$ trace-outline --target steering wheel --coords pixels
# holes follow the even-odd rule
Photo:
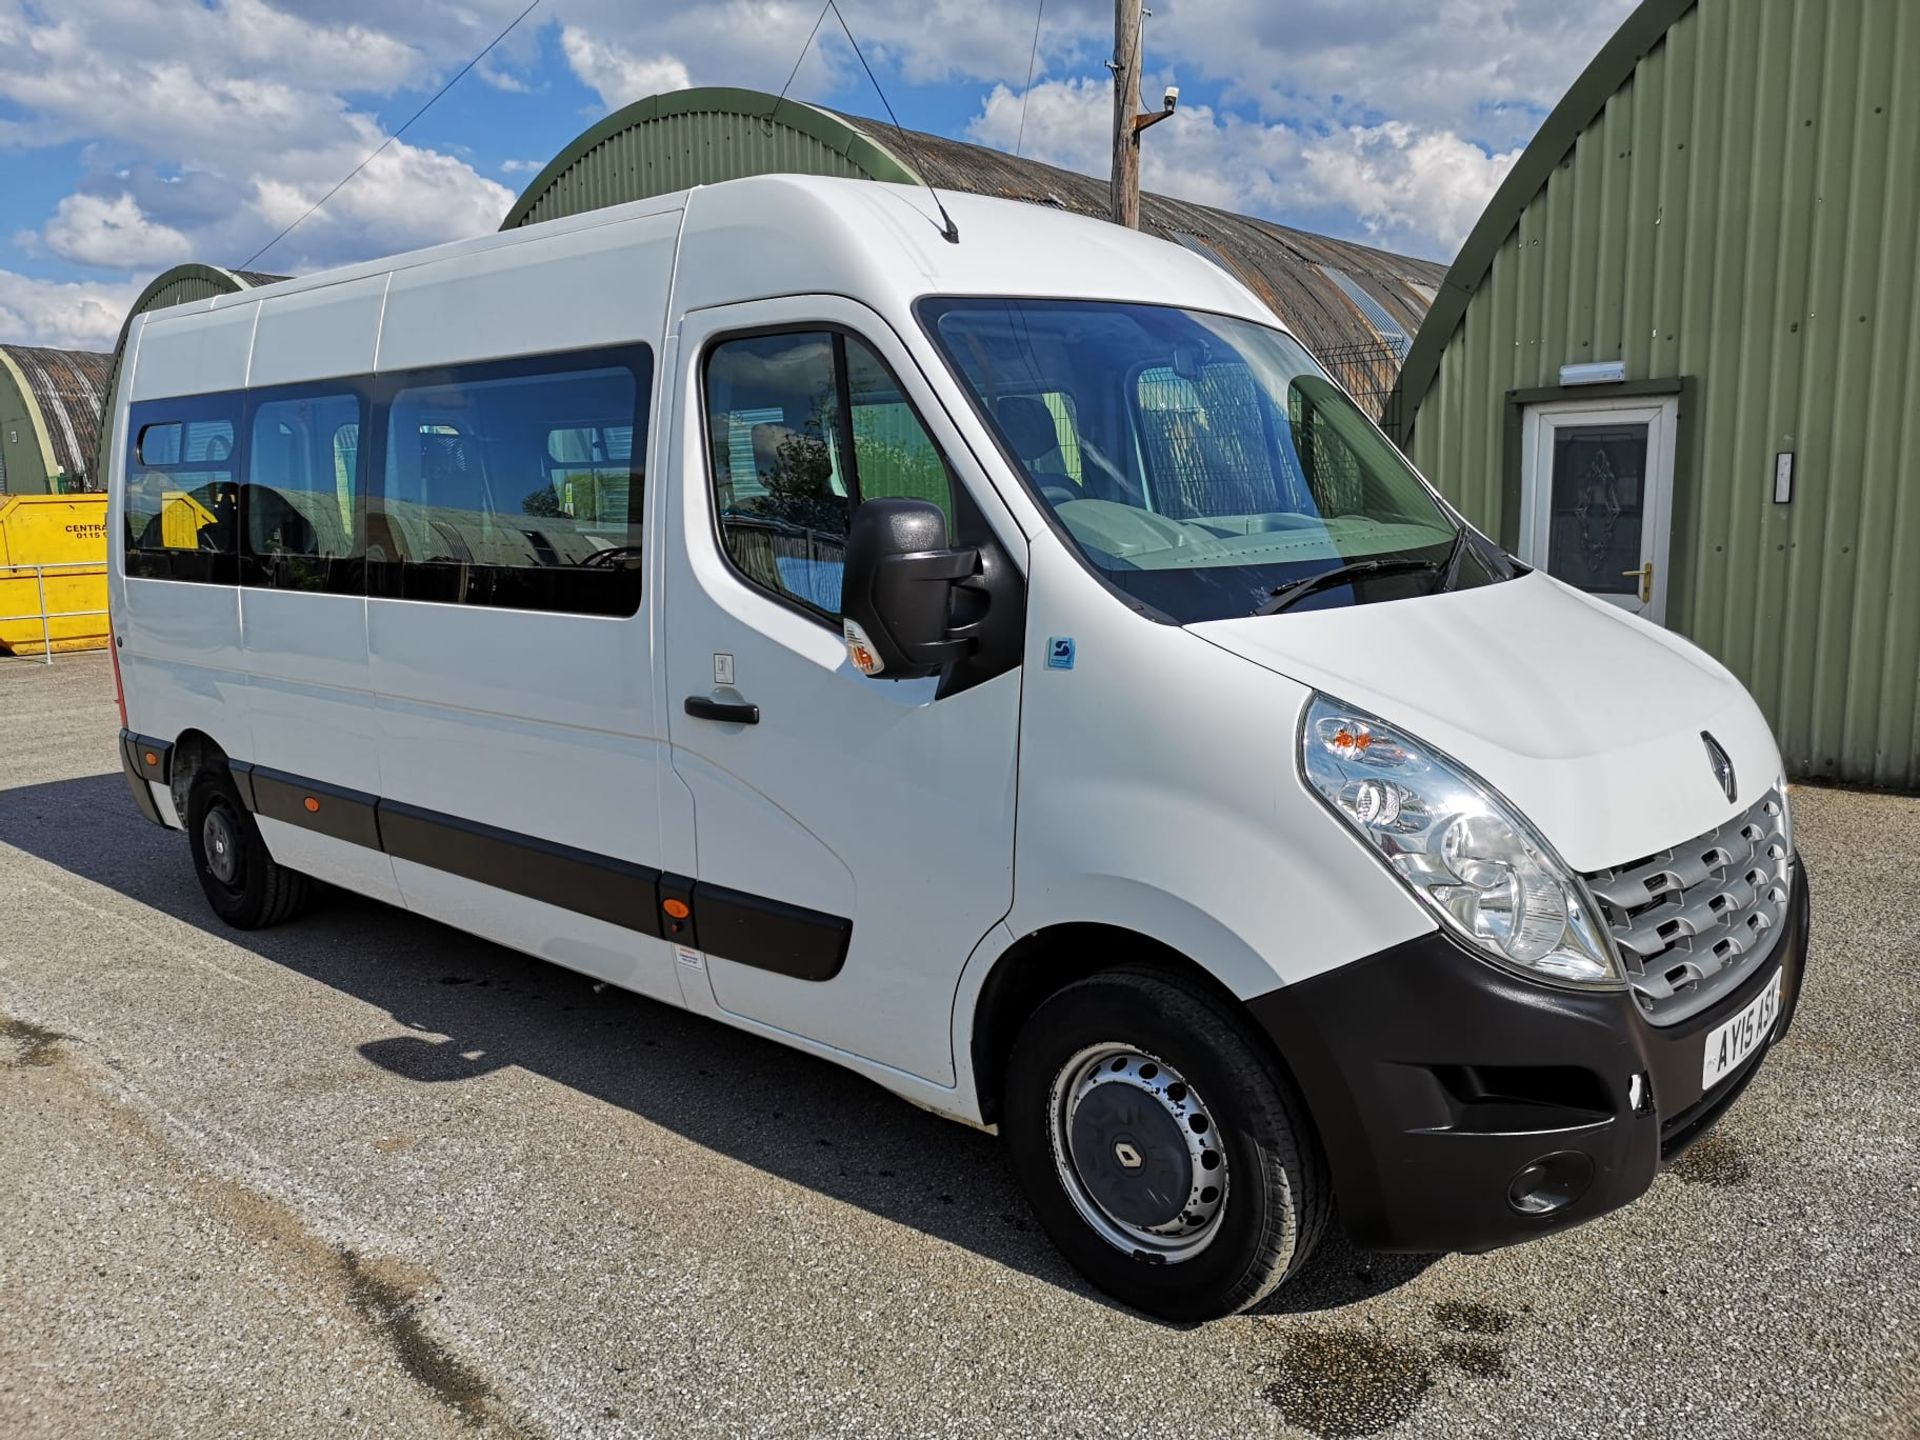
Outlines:
[[[616,562],[629,556],[637,556],[643,552],[644,546],[637,544],[628,544],[596,550],[576,563],[582,568],[593,567],[611,568]]]

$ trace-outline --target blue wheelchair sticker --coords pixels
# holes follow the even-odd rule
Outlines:
[[[1070,670],[1074,668],[1075,660],[1075,641],[1070,637],[1050,637],[1048,645],[1047,668]]]

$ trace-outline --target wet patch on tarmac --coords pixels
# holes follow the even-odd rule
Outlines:
[[[1460,1334],[1475,1335],[1495,1335],[1504,1333],[1512,1326],[1513,1318],[1511,1313],[1480,1302],[1451,1300],[1435,1303],[1431,1312],[1433,1320],[1444,1329]]]
[[[60,1043],[73,1037],[10,1017],[0,1016],[0,1038],[17,1043],[20,1048],[16,1056],[5,1063],[21,1067],[36,1067],[53,1065],[60,1059]]]
[[[1480,1379],[1502,1379],[1509,1373],[1506,1362],[1507,1346],[1483,1340],[1447,1340],[1440,1343],[1437,1351],[1439,1359],[1465,1374]]]
[[[1725,1134],[1717,1131],[1708,1134],[1693,1145],[1671,1168],[1672,1175],[1683,1182],[1721,1188],[1733,1188],[1750,1179],[1751,1168],[1743,1146]]]
[[[418,1316],[420,1284],[425,1277],[392,1261],[364,1259],[352,1250],[342,1250],[338,1255],[347,1283],[347,1297],[351,1307],[381,1335],[404,1370],[443,1403],[460,1413],[469,1425],[479,1429],[489,1421],[496,1394],[483,1376],[427,1333]]]
[[[1264,1396],[1288,1423],[1332,1440],[1372,1435],[1406,1420],[1419,1406],[1434,1383],[1429,1357],[1422,1347],[1383,1339],[1361,1329],[1344,1327],[1295,1335],[1277,1364],[1281,1377],[1264,1387]]]
[[[1294,1334],[1270,1370],[1280,1376],[1264,1386],[1263,1395],[1288,1423],[1328,1440],[1369,1436],[1401,1424],[1418,1410],[1436,1383],[1436,1374],[1443,1366],[1478,1381],[1508,1378],[1508,1343],[1487,1338],[1508,1333],[1516,1319],[1512,1312],[1481,1302],[1452,1300],[1436,1303],[1431,1310],[1433,1321],[1447,1334],[1432,1342],[1392,1339],[1359,1327],[1339,1327]]]

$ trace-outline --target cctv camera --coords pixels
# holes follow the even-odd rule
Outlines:
[[[1179,95],[1179,88],[1175,86],[1167,86],[1163,98],[1163,110],[1168,113],[1173,112],[1177,106]]]

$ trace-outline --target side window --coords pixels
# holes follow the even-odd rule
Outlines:
[[[839,612],[845,544],[853,508],[864,498],[922,498],[939,506],[953,523],[953,481],[946,463],[886,364],[857,337],[820,330],[722,340],[708,354],[705,375],[711,476],[722,545],[735,567],[754,583],[827,616]]]
[[[363,553],[358,538],[359,461],[362,403],[357,394],[332,392],[252,400],[250,407],[245,481],[240,498],[247,581],[281,588],[358,593],[361,583],[357,568],[343,564]]]
[[[643,353],[496,363],[399,380],[387,407],[381,493],[369,505],[367,552],[372,593],[394,597],[614,615],[633,615],[640,600],[646,413],[651,385],[651,357]]]
[[[132,439],[126,470],[124,570],[129,576],[229,584],[237,581],[238,517],[237,430],[240,405],[238,396],[213,396],[147,403],[133,407],[129,426]]]

